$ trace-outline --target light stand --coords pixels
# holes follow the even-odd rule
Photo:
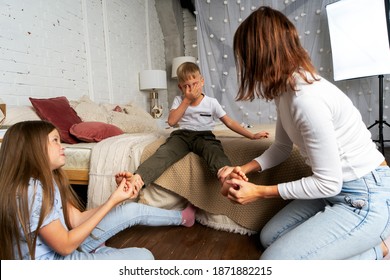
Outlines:
[[[384,76],[382,75],[378,75],[379,81],[379,120],[376,120],[372,125],[368,126],[368,129],[370,129],[376,125],[378,125],[379,131],[379,133],[378,140],[374,140],[374,142],[378,142],[380,145],[382,154],[385,155],[384,144],[384,142],[390,142],[390,140],[384,140],[383,133],[383,126],[384,124],[390,127],[390,125],[383,118],[383,80]]]

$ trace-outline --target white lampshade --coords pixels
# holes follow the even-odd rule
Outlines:
[[[142,90],[153,90],[166,89],[167,87],[166,71],[162,70],[144,70],[139,73],[139,89]]]
[[[177,78],[177,69],[182,63],[187,62],[191,62],[196,63],[196,58],[191,56],[180,56],[182,57],[177,57],[173,59],[172,64],[172,72],[171,77],[173,78]]]

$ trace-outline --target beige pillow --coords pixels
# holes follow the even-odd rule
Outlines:
[[[8,126],[10,126],[14,124],[22,121],[33,120],[41,120],[39,116],[37,114],[32,106],[31,106],[25,105],[27,106],[7,106],[7,112],[5,120],[3,124],[3,125]]]
[[[126,133],[141,133],[154,132],[158,130],[157,122],[151,117],[146,119],[144,116],[133,115],[129,115],[124,113],[112,111],[109,113],[110,117],[108,123],[112,124],[120,128]]]
[[[128,105],[123,106],[123,110],[126,114],[130,115],[134,115],[145,118],[150,120],[154,120],[152,116],[146,111],[143,109],[132,103],[126,104]]]
[[[82,96],[78,101],[74,101],[70,102],[70,103],[72,107],[76,112],[79,117],[85,122],[102,122],[107,123],[109,115],[108,115],[107,111],[96,103],[91,100],[90,100],[88,96]]]

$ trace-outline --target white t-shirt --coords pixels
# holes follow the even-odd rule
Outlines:
[[[204,95],[204,97],[200,103],[196,106],[189,106],[186,110],[184,114],[178,123],[180,129],[186,129],[196,131],[202,131],[213,130],[215,126],[215,120],[223,117],[226,113],[222,107],[216,99]],[[183,96],[176,96],[174,100],[172,105],[171,110],[177,109],[183,100]]]
[[[256,159],[264,171],[284,161],[289,156],[294,143],[299,149],[306,162],[312,169],[313,175],[296,181],[278,184],[278,189],[282,198],[287,199],[309,199],[334,196],[340,192],[343,182],[358,179],[378,167],[384,159],[383,155],[379,152],[371,138],[371,134],[362,120],[361,114],[346,95],[334,85],[323,78],[310,85],[297,76],[297,91],[293,93],[285,93],[275,100],[278,114],[275,135],[275,141],[268,150]]]

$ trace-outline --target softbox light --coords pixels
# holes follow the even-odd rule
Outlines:
[[[332,54],[334,77],[334,81],[361,77],[365,77],[390,73],[390,55],[388,25],[388,15],[385,6],[385,0],[342,0],[329,5],[326,7],[329,29]]]

